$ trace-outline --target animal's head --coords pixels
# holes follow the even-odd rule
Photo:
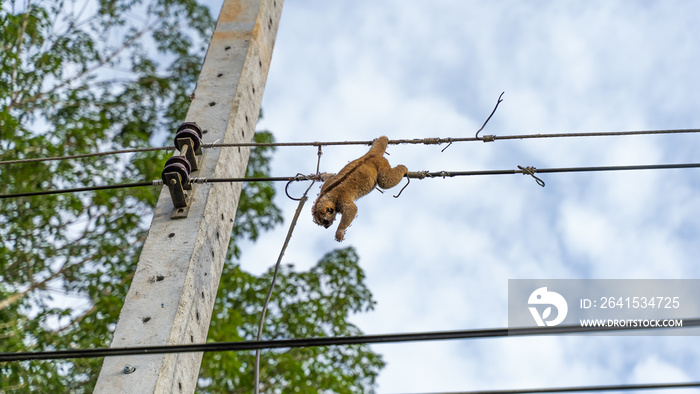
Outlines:
[[[337,212],[335,203],[329,199],[324,196],[317,200],[312,208],[312,212],[313,218],[315,223],[326,228],[330,227],[333,223],[335,219]]]

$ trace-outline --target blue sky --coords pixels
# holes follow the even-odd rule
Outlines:
[[[505,90],[504,100],[483,133],[500,135],[569,132],[697,128],[700,124],[699,102],[700,26],[700,3],[687,1],[315,1],[286,0],[263,101],[264,119],[259,126],[271,130],[279,141],[369,140],[385,134],[391,138],[472,137],[491,111],[500,93]],[[544,174],[545,188],[539,187],[530,177],[510,175],[413,181],[398,200],[376,191],[358,201],[359,213],[341,245],[333,240],[333,231],[313,224],[308,203],[283,261],[305,269],[335,247],[355,246],[378,304],[375,311],[352,318],[366,334],[506,327],[508,279],[627,278],[699,278],[700,175],[696,169],[606,173]],[[393,344],[373,347],[389,362],[379,379],[379,392],[415,392],[663,382],[700,380],[699,338],[695,337],[596,337],[568,336]],[[676,135],[455,143],[442,153],[440,146],[389,146],[391,165],[404,164],[412,171],[514,169],[518,166],[558,167],[700,162],[696,135]],[[287,229],[283,226],[244,248],[243,268],[259,273],[273,265]],[[287,176],[315,171],[317,150],[310,148],[278,148],[273,164],[272,176]],[[320,170],[334,172],[366,151],[366,147],[325,147]],[[277,201],[288,223],[296,207],[279,186]],[[215,15],[222,1],[211,1]]]

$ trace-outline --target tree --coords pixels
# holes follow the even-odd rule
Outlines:
[[[366,311],[374,306],[371,295],[364,283],[364,273],[358,263],[359,259],[352,246],[328,253],[307,272],[295,272],[292,265],[282,266],[265,322],[263,339],[279,339],[293,337],[347,336],[361,334],[359,329],[347,321],[348,314]],[[384,364],[380,356],[370,351],[366,345],[355,346],[318,348],[298,348],[280,352],[263,352],[261,360],[261,392],[286,392],[315,393],[324,388],[329,388],[338,393],[362,393],[371,392],[376,376]],[[260,313],[272,275],[273,268],[258,278],[242,271],[236,264],[224,268],[227,285],[220,288],[214,315],[218,323],[210,326],[209,341],[240,340],[255,340],[257,333]],[[253,376],[250,372],[254,361],[254,353],[205,353],[200,376],[201,392],[227,392],[250,393],[253,386]]]
[[[193,0],[160,0],[28,1],[20,5],[15,1],[0,1],[0,160],[26,159],[164,144],[164,139],[183,119],[213,24],[208,9]],[[145,229],[158,193],[157,188],[136,188],[0,200],[0,352],[12,352],[108,346],[145,236]],[[371,309],[372,301],[352,250],[332,253],[309,273],[296,273],[286,266],[275,301],[279,307],[269,318],[265,337],[274,338],[360,332],[345,320],[348,313]],[[157,151],[124,156],[0,165],[0,194],[29,191],[157,179],[168,153]],[[267,387],[294,384],[293,376],[311,378],[315,385],[340,392],[372,386],[382,360],[365,347],[342,349],[344,356],[334,350],[321,354],[319,349],[278,353],[265,359]],[[7,363],[0,366],[0,389],[9,392],[89,392],[94,385],[102,359],[76,359],[67,361]],[[259,298],[250,292],[268,281],[242,272],[236,263],[241,252],[232,241],[222,283],[236,283],[240,292],[220,291],[215,312],[226,323],[226,329],[213,329],[209,340],[250,339],[250,316],[238,312],[259,310]],[[271,202],[275,191],[270,183],[245,184],[234,229],[234,240],[256,236],[281,222],[280,210]],[[221,370],[232,363],[249,364],[247,354],[208,355],[203,364],[201,384],[208,393],[224,390],[232,382],[240,387],[248,382],[251,369]],[[269,173],[270,149],[253,149],[247,174],[263,175]],[[302,323],[290,323],[318,312],[328,307],[335,313],[320,331],[311,331]],[[331,284],[351,297],[345,300],[314,288],[313,283]],[[254,137],[260,142],[273,140],[269,132],[260,132]],[[207,378],[227,373],[222,385]],[[294,286],[310,293],[293,293]],[[354,276],[340,277],[346,272],[354,272]]]

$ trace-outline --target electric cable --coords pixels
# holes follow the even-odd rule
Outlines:
[[[486,135],[482,137],[457,137],[435,138],[403,139],[388,140],[390,145],[409,144],[437,145],[446,143],[450,144],[456,142],[473,142],[477,141],[488,142],[499,140],[561,138],[582,137],[652,135],[691,133],[700,133],[700,129],[670,129],[666,130],[628,131],[596,132],[560,133],[546,133],[511,135],[500,136],[496,135]],[[336,141],[314,142],[282,142],[260,143],[251,142],[225,143],[202,143],[203,148],[252,147],[266,147],[323,146],[366,145],[371,145],[371,140],[364,141]],[[162,147],[138,148],[55,157],[39,158],[31,158],[0,161],[0,165],[20,164],[36,162],[64,160],[94,157],[118,154],[166,150],[176,150],[176,147],[171,145]]]
[[[647,390],[662,389],[670,389],[685,388],[700,387],[700,382],[685,382],[681,383],[660,383],[638,384],[614,385],[586,386],[549,388],[523,389],[486,390],[450,392],[428,393],[423,394],[525,394],[548,393],[580,392],[603,391]]]
[[[30,192],[25,192],[12,194],[0,195],[0,199],[9,198],[29,197],[34,196],[80,192],[113,189],[126,188],[150,186],[156,186],[164,184],[162,180],[156,180],[150,181],[132,183],[105,185],[84,187],[53,190],[49,190]]]
[[[176,150],[175,146],[167,146],[165,147],[137,148],[92,153],[63,156],[42,158],[32,158],[0,161],[0,165],[20,164],[37,162],[52,161],[75,159],[94,157],[113,155],[117,154],[132,153],[167,150]]]
[[[473,339],[504,337],[551,335],[625,331],[664,330],[682,330],[688,328],[700,327],[700,318],[684,319],[681,327],[652,327],[612,326],[585,327],[578,325],[484,329],[474,329],[450,331],[368,335],[343,337],[327,337],[257,341],[217,342],[198,344],[166,345],[134,347],[79,349],[27,352],[14,352],[0,353],[0,362],[108,357],[109,356],[140,355],[203,352],[238,351],[247,351],[261,349],[289,348],[350,345],[357,344],[373,344],[440,340]]]
[[[536,173],[596,172],[605,171],[655,170],[664,169],[677,169],[700,168],[700,163],[681,163],[675,164],[632,165],[620,166],[549,168],[520,167],[519,169],[503,170],[452,171],[440,171],[432,172],[428,171],[410,172],[405,177],[418,179],[431,178],[443,178],[463,176],[505,175],[518,174],[532,175]],[[38,191],[9,194],[0,194],[0,199],[24,197],[110,189],[163,185],[163,180],[154,180],[136,183],[132,183],[64,189]],[[283,177],[253,177],[231,178],[191,178],[189,182],[193,184],[212,183],[245,182],[288,181],[320,180],[318,175],[302,175]]]
[[[266,298],[264,302],[258,327],[256,340],[261,341],[266,312],[271,298],[279,272],[281,261],[288,246],[297,222],[305,203],[308,199],[307,195],[314,183],[313,181],[306,190],[300,199],[281,250],[275,265],[273,276]],[[260,385],[259,381],[260,373],[260,361],[261,349],[257,349],[255,353],[254,372],[254,393],[259,394]],[[318,159],[320,164],[321,153],[319,149],[319,155]]]

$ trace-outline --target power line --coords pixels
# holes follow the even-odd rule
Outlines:
[[[128,153],[133,153],[154,151],[167,150],[175,150],[175,146],[167,146],[165,147],[138,148],[91,153],[55,157],[41,158],[34,158],[0,161],[0,165],[21,164],[37,162],[52,161],[75,159],[94,157]]]
[[[112,189],[126,188],[150,186],[155,186],[163,184],[162,180],[155,180],[153,181],[148,181],[135,183],[131,183],[108,185],[95,186],[75,188],[52,190],[48,190],[32,192],[26,192],[11,194],[0,195],[0,199],[11,198],[27,197],[44,195],[57,194],[81,192],[88,191],[92,191]]]
[[[370,335],[343,337],[332,337],[253,341],[226,342],[195,344],[150,346],[122,348],[79,349],[48,351],[5,353],[0,353],[0,362],[86,358],[131,355],[140,355],[199,352],[242,351],[263,349],[311,347],[408,342],[439,340],[472,339],[503,337],[551,335],[583,333],[670,329],[666,327],[583,327],[579,325],[566,325],[564,326],[504,328],[490,329],[477,329],[450,331]],[[674,328],[678,329],[700,327],[700,318],[682,319],[683,326]]]
[[[606,132],[555,133],[528,134],[499,136],[495,135],[485,135],[481,137],[456,137],[409,139],[396,139],[388,141],[390,145],[407,144],[414,144],[435,145],[458,142],[473,142],[477,141],[490,142],[498,140],[559,138],[582,137],[619,136],[644,135],[675,134],[686,133],[699,133],[700,129],[670,129],[666,130],[630,131]],[[371,145],[371,140],[364,141],[341,141],[307,142],[237,143],[216,143],[202,144],[202,148],[253,147],[264,147],[327,146],[362,145]],[[83,154],[55,157],[19,159],[14,160],[0,161],[0,165],[20,164],[36,162],[64,160],[85,158],[119,154],[166,150],[176,150],[176,147],[171,145],[162,147],[138,148]]]
[[[408,172],[407,178],[416,178],[420,179],[427,178],[440,178],[462,176],[497,175],[522,174],[529,174],[529,170],[535,173],[554,173],[577,172],[617,171],[641,170],[697,168],[700,167],[700,163],[682,163],[678,164],[633,165],[627,166],[612,166],[590,167],[547,168],[539,169],[532,167],[524,167],[527,169],[501,170],[461,171],[445,171],[431,172],[427,171],[417,172]]]
[[[525,389],[497,390],[488,390],[468,391],[452,392],[430,393],[431,394],[525,394],[548,393],[577,392],[602,391],[616,391],[639,390],[667,389],[700,387],[700,382],[685,382],[683,383],[667,383],[645,384],[612,385],[590,386],[569,387],[549,388]]]
[[[692,133],[700,132],[700,129],[670,129],[666,130],[631,131],[605,132],[590,132],[568,133],[551,133],[533,134],[515,135],[499,136],[495,135],[491,136],[484,136],[485,143],[487,138],[495,140],[531,139],[556,138],[583,137],[616,136],[646,135],[665,134]]]
[[[307,194],[313,185],[313,181],[299,200],[298,206],[295,212],[283,245],[276,262],[272,279],[261,313],[256,340],[260,341],[261,339],[266,312],[276,283],[282,258],[290,241],[298,219],[305,203],[308,199]],[[255,353],[254,372],[254,393],[259,394],[260,361],[261,349],[257,349]],[[320,153],[318,159],[320,165]]]
[[[502,170],[456,171],[439,171],[433,172],[427,171],[409,172],[405,177],[418,179],[431,178],[443,178],[463,176],[505,175],[520,174],[531,175],[535,173],[595,172],[608,171],[652,170],[700,168],[700,163],[680,163],[678,164],[665,164],[618,166],[584,167],[552,168],[539,169],[532,167],[521,167],[520,169]],[[66,189],[49,190],[8,194],[1,194],[0,199],[46,195],[110,189],[163,185],[163,180],[154,180],[135,183],[130,183]],[[251,177],[229,178],[192,178],[188,181],[193,184],[208,183],[249,182],[284,181],[289,182],[311,180],[321,180],[315,175],[298,175],[283,177]]]

